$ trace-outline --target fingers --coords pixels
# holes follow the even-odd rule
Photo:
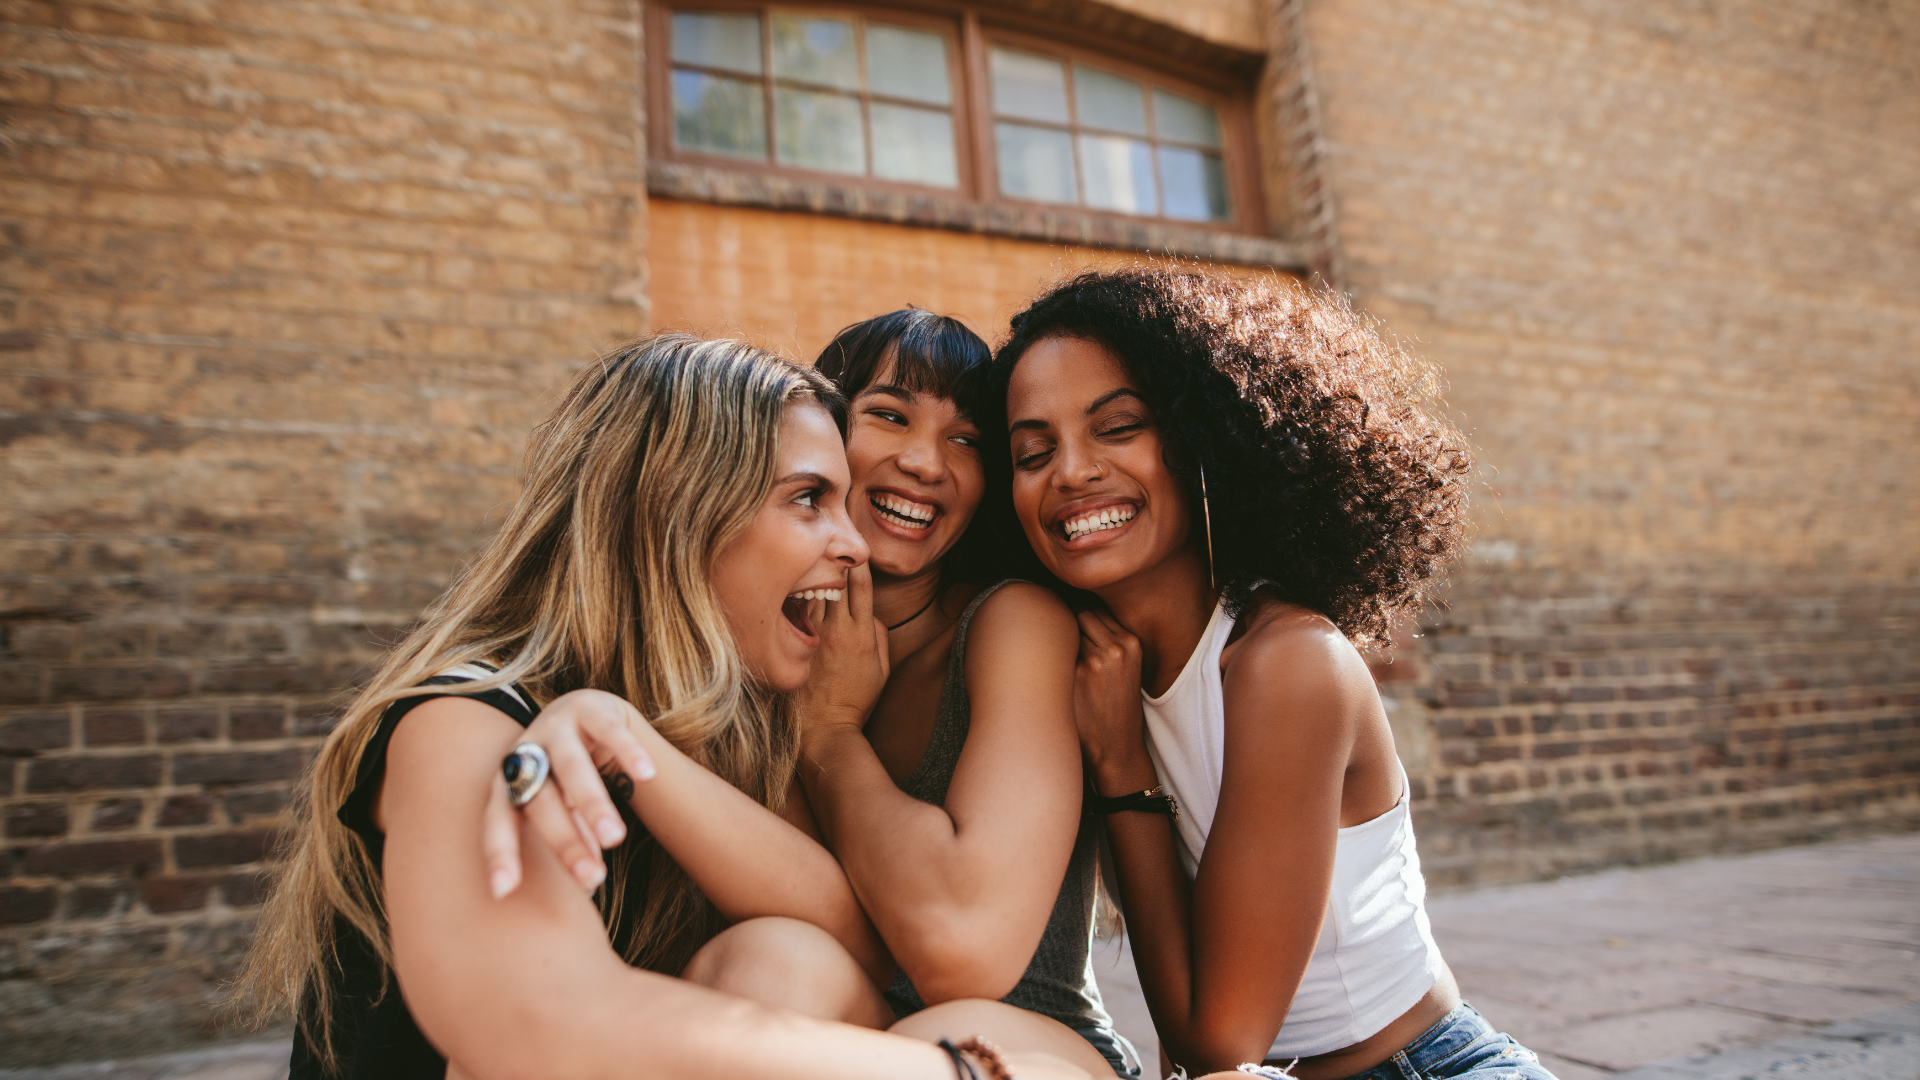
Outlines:
[[[589,891],[598,887],[605,878],[605,870],[598,849],[585,825],[566,806],[557,790],[550,782],[522,809],[537,834],[556,854],[581,886]]]
[[[484,862],[488,873],[490,890],[495,900],[503,898],[517,888],[521,878],[519,855],[519,819],[511,804],[505,777],[495,774],[484,813],[482,838]]]
[[[1113,640],[1122,644],[1128,644],[1137,643],[1137,638],[1109,612],[1098,610],[1089,612],[1106,630]]]
[[[545,748],[551,762],[551,772],[547,788],[557,788],[569,810],[591,824],[589,835],[597,840],[597,847],[614,847],[624,839],[625,830],[592,757],[582,741],[580,729],[557,727],[547,734]]]
[[[658,773],[653,759],[628,725],[626,711],[619,709],[602,709],[593,712],[583,719],[582,727],[600,751],[594,760],[603,761],[609,758],[638,783],[649,781]]]
[[[852,568],[849,572],[847,600],[847,613],[855,620],[863,623],[872,618],[873,606],[873,585],[871,571],[867,563]]]
[[[1106,649],[1114,644],[1112,632],[1104,622],[1100,620],[1097,613],[1089,611],[1083,611],[1076,614],[1081,636],[1081,651],[1083,655],[1090,649]]]

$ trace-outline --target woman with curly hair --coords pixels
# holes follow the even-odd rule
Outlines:
[[[1394,619],[1416,613],[1444,564],[1462,547],[1469,454],[1463,437],[1430,408],[1438,384],[1431,370],[1386,343],[1340,301],[1287,284],[1191,273],[1135,271],[1084,275],[1053,289],[1016,317],[995,366],[1007,397],[1015,512],[1037,557],[1066,586],[1098,600],[1082,613],[1074,708],[1094,809],[1104,814],[1137,970],[1167,1058],[1197,1073],[1264,1060],[1306,1080],[1476,1076],[1552,1080],[1534,1056],[1466,1006],[1431,936],[1408,807],[1408,785],[1380,698],[1357,646],[1385,642]]]

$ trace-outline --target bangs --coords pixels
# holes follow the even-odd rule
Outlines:
[[[903,309],[843,329],[821,354],[815,366],[850,400],[869,387],[886,367],[889,357],[894,362],[891,384],[916,394],[927,394],[953,401],[959,410],[977,423],[986,423],[989,415],[991,353],[985,342],[958,320],[917,309]]]

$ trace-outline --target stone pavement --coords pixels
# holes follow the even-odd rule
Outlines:
[[[1735,1080],[1743,1077],[1920,1080],[1920,834],[1906,834],[1444,895],[1428,901],[1435,935],[1467,998],[1497,1026],[1537,1051],[1560,1080]],[[1111,945],[1095,961],[1116,1020],[1151,1062],[1157,1054],[1130,960]]]
[[[1906,834],[1439,896],[1429,902],[1435,935],[1469,999],[1501,1028],[1535,1049],[1562,1080],[1920,1080],[1920,834]],[[0,1073],[0,1080],[273,1080],[284,1075],[285,1040],[145,1060]],[[1102,942],[1095,967],[1118,1023],[1153,1063],[1158,1048],[1123,942]]]

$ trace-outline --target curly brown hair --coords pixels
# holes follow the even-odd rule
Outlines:
[[[1470,453],[1464,436],[1438,413],[1439,380],[1435,369],[1385,341],[1341,297],[1273,277],[1248,279],[1195,271],[1131,270],[1084,274],[1053,288],[1012,320],[1012,335],[995,357],[996,384],[1003,392],[1024,351],[1045,338],[1069,337],[1098,343],[1118,358],[1152,407],[1167,442],[1167,462],[1197,503],[1204,471],[1215,573],[1231,614],[1243,613],[1258,588],[1326,615],[1357,645],[1384,643],[1397,617],[1417,612],[1447,562],[1464,547]]]

